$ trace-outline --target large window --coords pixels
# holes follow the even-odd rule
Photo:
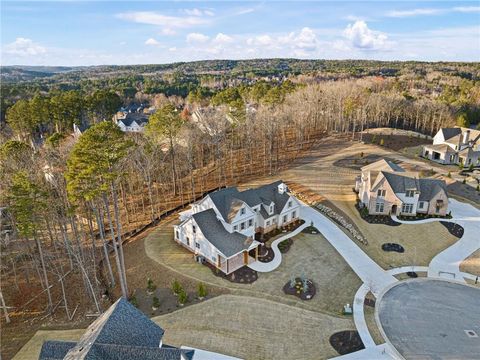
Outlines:
[[[243,222],[240,224],[240,228],[241,230],[245,230],[245,224],[247,223]]]
[[[379,189],[377,192],[377,196],[380,197],[384,197],[386,193],[386,190]]]
[[[292,214],[292,218],[293,220],[296,216],[296,211],[293,211]]]
[[[414,197],[415,191],[413,190],[406,190],[406,195],[404,196],[409,197]]]
[[[285,223],[289,220],[288,219],[287,215],[284,215],[283,218],[283,223]]]
[[[196,226],[194,225],[192,225],[192,232],[195,233],[196,233]]]
[[[406,203],[402,204],[402,213],[413,213],[413,204],[404,204]]]
[[[254,226],[253,225],[253,219],[249,219],[248,222],[248,227]]]
[[[375,211],[378,213],[383,213],[384,211],[384,203],[382,202],[378,202],[380,203],[376,203]]]

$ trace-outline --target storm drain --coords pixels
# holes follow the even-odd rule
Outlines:
[[[477,333],[475,331],[471,330],[464,330],[466,334],[469,338],[477,338],[479,337]]]

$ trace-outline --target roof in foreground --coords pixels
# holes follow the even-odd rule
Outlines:
[[[405,170],[401,167],[395,163],[389,160],[383,159],[381,159],[368,165],[362,167],[360,171],[375,171],[390,170],[396,172],[404,172]]]
[[[192,216],[196,222],[206,239],[222,253],[227,257],[230,257],[237,254],[242,251],[249,249],[253,242],[253,239],[238,232],[229,233],[217,217],[216,213],[213,209],[209,209],[193,214]]]
[[[39,360],[71,359],[90,359],[119,360],[128,359],[179,360],[183,358],[191,359],[194,351],[188,350],[183,350],[173,347],[159,347],[164,331],[140,311],[124,299],[120,298],[110,308],[91,324],[78,342],[47,341],[43,344]]]

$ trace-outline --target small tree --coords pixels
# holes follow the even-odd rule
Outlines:
[[[156,296],[154,296],[152,300],[152,308],[154,309],[158,309],[160,306],[160,302],[158,297]]]
[[[464,184],[466,184],[466,178],[464,178],[462,182]]]
[[[153,293],[156,289],[156,285],[154,284],[152,279],[148,278],[147,283],[147,290],[149,293]]]
[[[470,172],[473,172],[474,168],[473,164],[474,163],[470,164],[469,169]]]
[[[130,298],[130,302],[133,306],[138,307],[138,302],[135,296],[133,296]]]
[[[183,291],[183,288],[180,283],[176,280],[175,279],[172,283],[172,290],[175,295],[179,295],[180,292]]]
[[[305,293],[307,292],[309,287],[308,284],[308,279],[304,278],[305,279],[302,279],[303,288],[303,292]]]
[[[181,305],[183,305],[187,302],[188,298],[187,293],[182,289],[179,291],[178,296],[178,300]]]
[[[448,178],[451,178],[451,172],[449,171],[447,175]]]
[[[199,282],[197,291],[199,299],[202,299],[207,296],[207,290],[205,284]]]
[[[293,275],[290,280],[290,288],[294,288],[296,285],[296,279]]]

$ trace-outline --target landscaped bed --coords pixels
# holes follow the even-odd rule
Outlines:
[[[372,215],[368,214],[368,210],[366,207],[360,208],[358,200],[355,206],[355,207],[358,211],[362,219],[364,220],[370,224],[381,224],[391,226],[400,226],[401,224],[402,223],[395,222],[390,216],[384,215]]]
[[[308,279],[303,279],[303,281],[300,277],[296,277],[293,282],[292,280],[286,283],[283,288],[284,293],[288,295],[293,295],[303,300],[311,300],[315,296],[316,292],[316,288],[312,280]]]
[[[443,218],[448,219],[452,218],[452,217],[450,213],[445,216],[434,215],[422,214],[417,213],[416,215],[410,216],[398,215],[398,219],[399,219],[403,221],[413,221],[429,219],[434,218]]]
[[[250,284],[254,282],[258,279],[258,275],[256,271],[252,269],[247,266],[244,266],[231,273],[227,275],[210,263],[208,262],[203,263],[210,268],[212,272],[215,276],[220,277],[232,282],[237,283],[246,284]]]
[[[293,231],[305,223],[305,221],[301,219],[299,219],[281,228],[274,229],[265,234],[256,234],[255,239],[256,240],[264,243],[283,232],[291,232]]]
[[[404,253],[405,251],[404,247],[402,245],[394,243],[386,243],[382,245],[382,250],[385,251],[389,252],[392,251],[400,253]]]
[[[267,263],[273,260],[274,256],[274,253],[272,248],[265,246],[261,246],[262,250],[261,249],[262,254],[259,253],[258,260],[259,261],[265,263]]]
[[[331,336],[329,340],[332,347],[341,355],[347,354],[361,350],[365,348],[363,343],[357,331],[349,330],[338,332]]]
[[[456,223],[445,221],[440,221],[441,224],[448,230],[450,234],[458,238],[464,237],[463,236],[464,232],[464,228],[460,225]]]
[[[287,253],[290,249],[293,243],[293,239],[291,238],[289,238],[279,243],[278,246],[279,249],[282,254]]]

